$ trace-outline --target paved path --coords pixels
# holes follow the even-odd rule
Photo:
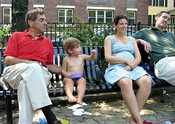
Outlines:
[[[60,118],[66,119],[70,121],[70,124],[127,124],[129,123],[130,115],[123,101],[120,97],[116,97],[119,95],[114,93],[109,93],[111,94],[104,94],[96,96],[95,100],[91,99],[95,96],[91,96],[85,97],[85,101],[88,105],[83,107],[84,110],[93,114],[91,115],[74,116],[72,111],[67,108],[67,104],[64,103],[66,102],[62,102],[61,105],[59,104],[52,106],[52,110],[56,113],[57,117]],[[170,94],[152,96],[151,95],[141,112],[142,118],[153,122],[153,124],[162,124],[166,121],[169,120],[167,121],[175,122],[175,95],[174,93],[170,93]],[[5,111],[0,109],[0,124],[6,124],[6,120]],[[41,111],[37,111],[34,118],[33,123],[33,124],[37,124],[38,117],[39,118],[40,118],[44,117]],[[13,112],[14,114],[14,124],[17,124],[18,116],[18,112],[16,108]],[[56,101],[57,102],[59,103],[61,101],[55,100],[54,105]],[[114,98],[118,98],[115,101]],[[66,98],[61,98],[64,99]]]

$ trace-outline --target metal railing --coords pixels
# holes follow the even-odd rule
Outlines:
[[[61,40],[60,41],[67,37],[71,36],[75,36],[80,35],[79,38],[83,38],[83,37],[85,38],[80,40],[84,40],[92,38],[95,35],[101,36],[103,38],[110,34],[113,34],[113,25],[111,24],[98,24],[80,23],[66,24],[62,24],[55,22],[48,22],[46,30],[44,33],[45,36],[50,38],[53,42],[57,42],[57,40]],[[144,28],[150,28],[154,26],[152,25],[146,24],[142,24],[139,22],[136,24],[128,25],[128,29],[126,33],[126,35],[130,35],[129,36],[133,35],[136,31],[141,29]],[[175,33],[175,27],[173,24],[169,24],[167,28],[167,31],[169,31],[173,33]],[[3,27],[2,24],[0,24],[0,31]],[[3,39],[8,40],[7,35],[6,38]],[[7,41],[5,41],[6,44]]]

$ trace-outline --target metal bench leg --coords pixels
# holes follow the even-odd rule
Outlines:
[[[12,110],[12,101],[11,97],[7,98],[6,99],[6,108],[7,120],[7,124],[13,124]]]

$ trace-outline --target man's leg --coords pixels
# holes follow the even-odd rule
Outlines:
[[[27,89],[23,80],[21,80],[19,84],[18,91],[18,96],[19,112],[19,123],[17,124],[32,124],[34,113],[33,109],[30,103],[31,103],[29,97],[29,95]]]
[[[175,57],[166,57],[162,59],[157,62],[154,69],[155,73],[156,76],[160,79],[162,79],[166,81],[172,85],[174,85],[175,87]]]
[[[47,91],[47,87],[49,83],[49,81],[52,75],[48,72],[47,68],[44,67],[38,64],[33,64],[29,66],[28,70],[23,73],[22,76],[22,77],[25,82],[24,82],[27,89],[31,105],[33,109],[34,110],[41,109],[43,112],[47,120],[48,124],[61,124],[61,122],[57,120],[57,119],[54,113],[51,111],[50,106],[52,104],[49,96]]]
[[[24,64],[26,63],[22,63],[14,66],[8,67],[9,68],[5,70],[4,75],[5,80],[15,89],[18,89],[19,94],[18,95],[20,110],[20,118],[19,122],[22,123],[29,115],[29,117],[27,120],[27,122],[31,124],[32,122],[31,118],[33,118],[33,112],[37,109],[39,109],[52,104],[48,95],[47,88],[48,83],[51,77],[51,75],[47,70],[47,69],[43,67],[36,63]],[[54,118],[56,122],[56,124],[62,124],[58,121],[57,121],[55,116],[53,113],[53,117],[51,117],[52,122],[48,122],[50,123],[48,124],[53,123]],[[50,117],[49,119],[47,118],[48,116],[46,115],[46,119],[50,120]],[[50,109],[50,108],[46,110],[52,111]],[[23,80],[22,82],[19,80]],[[19,84],[20,81],[20,86]]]
[[[33,110],[36,110],[41,108],[45,106],[51,105],[52,104],[47,91],[47,86],[52,75],[48,72],[46,68],[43,67],[36,63],[31,63],[33,64],[28,65],[28,69],[23,73],[21,75],[23,80],[24,80],[27,90],[28,90],[29,98],[31,102]]]

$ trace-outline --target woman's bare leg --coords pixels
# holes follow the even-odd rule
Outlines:
[[[142,77],[136,81],[136,82],[139,87],[139,88],[137,92],[136,97],[139,109],[140,110],[141,110],[148,98],[150,94],[151,90],[151,82],[152,84],[151,79],[149,76],[146,75]]]
[[[131,124],[135,124],[133,123],[139,124],[143,124],[139,111],[139,109],[137,101],[135,94],[133,90],[133,83],[131,79],[127,78],[123,78],[119,80],[118,84],[121,90],[122,95],[125,102],[131,114],[132,120],[131,119]]]

